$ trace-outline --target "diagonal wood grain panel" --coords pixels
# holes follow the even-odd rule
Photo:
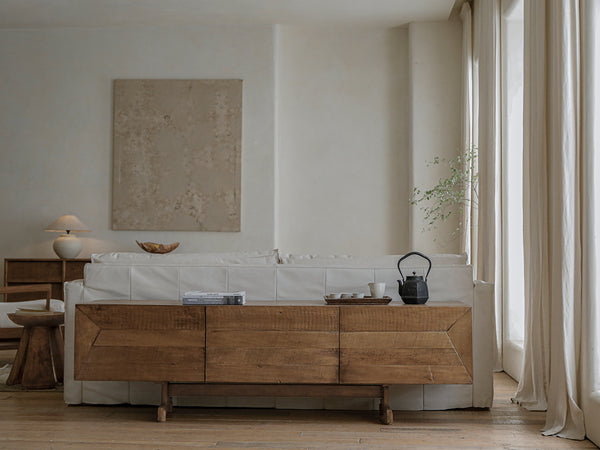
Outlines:
[[[369,308],[348,306],[341,308],[340,315],[340,320],[341,331],[346,332],[377,331],[388,331],[399,332],[415,331],[419,332],[428,331],[446,331],[465,313],[468,307],[446,306],[434,306],[430,304],[423,305],[405,305],[388,308],[380,306],[370,306]]]
[[[204,330],[204,306],[184,306],[176,304],[170,305],[92,304],[79,304],[76,308],[92,318],[95,324],[103,330],[113,329],[160,330]]]
[[[446,307],[415,305],[406,305],[391,308],[350,306],[340,308],[340,382],[348,384],[472,384],[471,327],[471,310],[468,306]]]
[[[204,349],[194,349],[194,352],[190,352],[190,347],[175,346],[129,347],[91,347],[86,363],[81,366],[79,373],[79,379],[101,381],[157,381],[190,382],[203,381],[204,365]]]
[[[458,319],[452,327],[448,331],[448,335],[451,340],[469,375],[472,377],[473,373],[472,342],[472,312],[470,308],[462,317]]]
[[[81,304],[76,306],[75,332],[76,336],[75,363],[75,380],[164,381],[204,381],[205,341],[205,308],[201,306],[161,305],[146,305],[142,306],[124,305]]]
[[[88,354],[94,343],[96,338],[100,332],[100,328],[94,322],[94,320],[87,315],[85,309],[79,308],[80,304],[76,306],[75,323],[75,336],[76,336],[74,348],[74,375],[75,379],[80,379],[80,371],[83,366]]]

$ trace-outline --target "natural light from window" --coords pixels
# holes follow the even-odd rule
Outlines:
[[[503,4],[502,37],[502,90],[503,94],[502,105],[502,143],[502,168],[503,268],[503,364],[506,371],[515,378],[519,378],[522,361],[524,334],[524,267],[523,244],[523,95],[524,5],[523,0],[515,0]]]

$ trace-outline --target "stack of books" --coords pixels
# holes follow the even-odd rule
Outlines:
[[[245,304],[245,299],[246,293],[244,291],[224,293],[216,292],[206,292],[192,291],[184,293],[183,298],[183,305],[241,305]]]

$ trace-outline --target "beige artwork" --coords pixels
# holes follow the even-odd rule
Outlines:
[[[113,147],[113,176],[112,229],[119,230],[209,231],[227,232],[240,231],[241,138],[242,120],[242,80],[114,80]]]

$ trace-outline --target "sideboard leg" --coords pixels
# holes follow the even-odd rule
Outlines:
[[[171,410],[172,408],[171,400],[168,394],[168,382],[163,382],[161,392],[161,404],[158,408],[157,415],[157,422],[166,422],[167,412],[170,412],[169,409],[171,403]]]
[[[379,410],[380,414],[380,419],[383,424],[389,425],[393,423],[393,412],[390,407],[389,402],[389,386],[385,385],[387,386],[382,386],[383,394],[382,398],[381,398]]]
[[[165,422],[166,420],[166,408],[162,407],[164,406],[160,406],[158,407],[157,416],[157,421],[160,422]]]

